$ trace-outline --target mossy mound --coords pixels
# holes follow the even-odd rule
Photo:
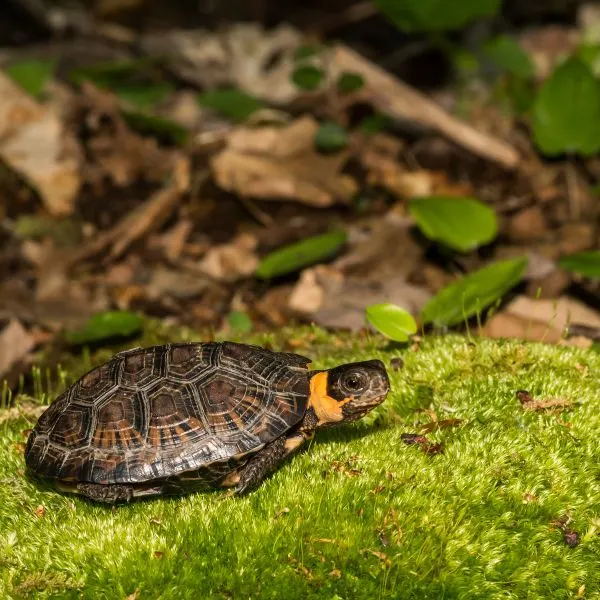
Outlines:
[[[393,390],[385,405],[363,422],[319,433],[308,451],[294,458],[247,498],[225,498],[220,492],[154,500],[111,508],[46,489],[24,477],[23,444],[31,419],[0,411],[0,597],[181,599],[216,598],[330,599],[419,598],[592,598],[600,596],[600,354],[571,348],[450,337],[425,339],[418,351],[389,348],[381,338],[340,339],[315,330],[289,330],[269,339],[247,338],[250,342],[293,343],[302,354],[315,356],[316,369],[368,358],[403,358],[404,367],[390,371]],[[434,418],[447,425],[427,434],[432,443],[442,443],[442,453],[427,454],[422,445],[402,443],[401,434],[418,432]],[[536,400],[561,399],[558,406],[526,411],[515,397],[516,390],[528,390]]]

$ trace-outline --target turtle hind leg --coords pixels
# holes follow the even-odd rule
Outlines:
[[[112,504],[131,501],[133,498],[153,496],[158,495],[163,493],[162,486],[152,487],[135,487],[131,485],[121,484],[104,484],[86,483],[64,482],[58,481],[57,486],[60,490],[78,494],[97,502]]]

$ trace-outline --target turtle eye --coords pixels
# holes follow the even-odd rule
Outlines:
[[[367,378],[364,373],[357,371],[349,371],[342,376],[341,383],[342,387],[347,391],[353,394],[357,394],[363,392],[367,388],[368,384]]]

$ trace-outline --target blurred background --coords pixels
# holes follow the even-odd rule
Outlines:
[[[600,174],[600,3],[571,0],[471,0],[285,1],[147,0],[4,0],[0,24],[0,378],[10,390],[28,377],[32,364],[63,365],[87,347],[131,340],[148,326],[203,338],[275,331],[291,323],[315,323],[327,329],[363,335],[367,322],[393,340],[402,341],[418,327],[442,331],[474,325],[478,334],[594,346],[600,338],[599,178]]]

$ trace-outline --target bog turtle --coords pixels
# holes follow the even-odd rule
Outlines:
[[[389,390],[389,381],[383,362],[376,360],[353,363],[326,370],[308,370],[310,359],[296,354],[271,351],[260,347],[230,342],[210,342],[161,345],[124,351],[90,371],[58,397],[40,417],[28,440],[25,452],[26,467],[34,474],[54,480],[59,489],[78,493],[98,501],[110,502],[209,487],[233,487],[238,495],[253,489],[291,453],[312,437],[315,429],[358,419],[383,401]]]

